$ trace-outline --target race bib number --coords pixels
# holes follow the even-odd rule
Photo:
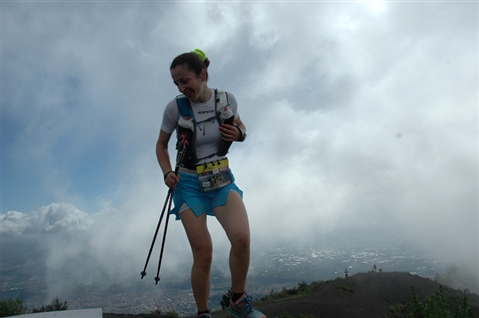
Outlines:
[[[232,176],[229,167],[227,158],[221,160],[205,164],[199,165],[196,168],[200,185],[201,191],[205,192],[221,188],[232,183]]]

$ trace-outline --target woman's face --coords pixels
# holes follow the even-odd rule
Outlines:
[[[179,91],[187,97],[190,101],[197,102],[204,102],[207,100],[203,100],[205,91],[206,81],[206,71],[204,68],[199,75],[197,75],[186,67],[179,65],[171,70],[171,75],[174,83],[178,88]]]

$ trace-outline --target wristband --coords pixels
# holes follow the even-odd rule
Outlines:
[[[246,139],[247,135],[246,132],[242,130],[239,126],[237,126],[235,127],[239,130],[240,134],[240,138],[236,141],[240,142],[242,142]]]
[[[168,171],[168,172],[164,174],[164,181],[166,181],[167,176],[171,173],[175,171]]]

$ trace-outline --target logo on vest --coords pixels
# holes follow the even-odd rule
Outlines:
[[[213,110],[206,110],[204,111],[199,111],[196,113],[200,115],[203,114],[215,113],[215,111]]]

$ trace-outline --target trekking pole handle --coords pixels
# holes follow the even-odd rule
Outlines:
[[[186,148],[188,144],[188,141],[186,140],[186,136],[187,135],[183,134],[180,137],[178,147],[177,161],[175,167],[175,171],[171,170],[165,173],[164,175],[164,179],[165,183],[169,174],[172,173],[178,174],[179,168],[184,158]]]
[[[185,138],[187,138],[185,134],[183,134],[180,136],[180,140],[179,142],[177,159],[175,167],[174,173],[177,174],[186,154],[186,150],[188,145],[188,140]],[[164,175],[166,176],[170,173],[168,172]]]

